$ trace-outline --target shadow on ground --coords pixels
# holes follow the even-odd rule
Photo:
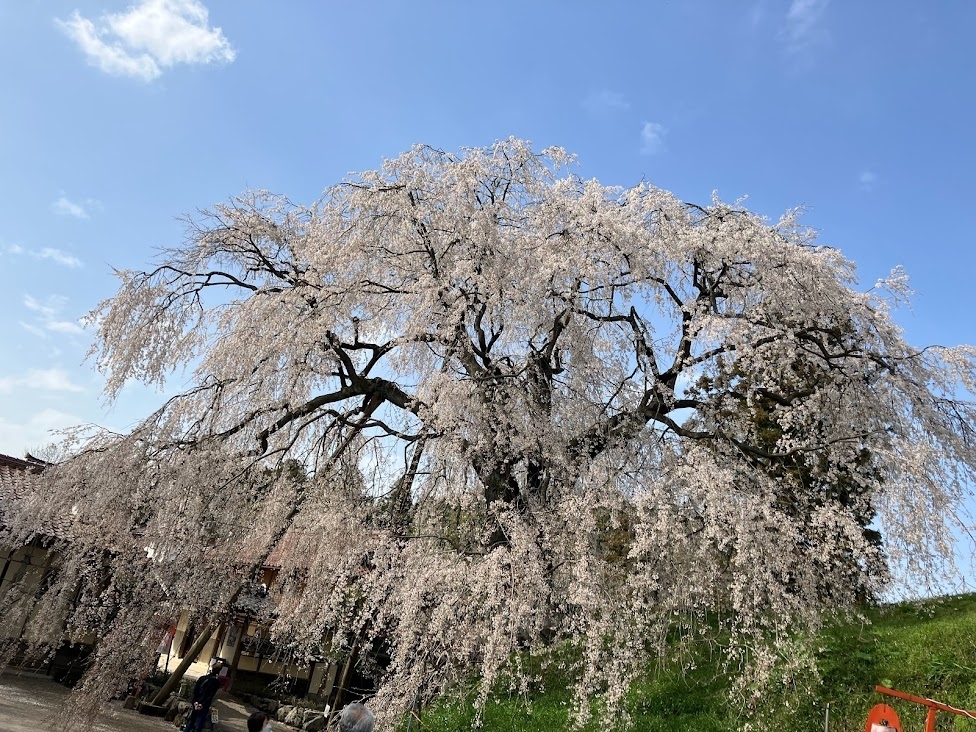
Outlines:
[[[0,674],[0,731],[5,732],[53,732],[58,729],[58,717],[67,704],[70,715],[71,691],[43,675],[6,671]],[[78,728],[90,732],[176,732],[177,728],[172,723],[156,718],[151,718],[123,708],[120,701],[108,705],[94,725],[83,724]],[[249,710],[236,699],[221,692],[215,702],[220,720],[218,732],[246,732],[246,720]]]

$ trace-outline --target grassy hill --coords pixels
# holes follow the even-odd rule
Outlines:
[[[976,595],[965,595],[912,604],[895,605],[871,610],[868,623],[838,625],[828,629],[817,639],[819,676],[801,679],[799,685],[773,687],[765,698],[761,715],[753,720],[753,730],[823,730],[826,704],[830,704],[830,732],[862,732],[869,709],[876,703],[888,702],[899,712],[905,732],[923,732],[924,710],[910,703],[884,698],[872,690],[877,683],[963,708],[976,709]],[[658,671],[644,676],[632,687],[627,703],[637,732],[728,732],[741,729],[745,720],[729,701],[728,682],[714,662],[702,657],[691,671]],[[558,678],[549,678],[545,692],[536,694],[527,710],[525,700],[498,694],[485,709],[483,732],[540,732],[567,728],[570,695]],[[426,710],[420,723],[412,729],[448,732],[470,728],[473,717],[469,698],[443,702]],[[976,730],[976,721],[940,713],[937,730]]]

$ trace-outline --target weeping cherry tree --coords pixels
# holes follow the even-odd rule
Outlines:
[[[578,178],[571,155],[513,139],[456,155],[423,146],[329,189],[310,207],[264,192],[250,192],[190,219],[185,244],[162,252],[154,270],[119,272],[120,290],[90,314],[98,335],[92,351],[112,402],[130,380],[161,386],[175,372],[188,371],[191,385],[127,434],[95,434],[71,459],[48,471],[7,522],[6,539],[25,542],[42,527],[70,515],[70,556],[37,602],[36,620],[94,631],[100,639],[95,661],[78,694],[97,702],[150,664],[159,629],[185,608],[215,620],[228,614],[262,565],[280,566],[269,622],[274,640],[293,660],[369,647],[386,652],[373,704],[387,721],[470,678],[479,679],[479,705],[501,677],[525,685],[522,659],[559,647],[574,665],[577,719],[619,709],[630,678],[666,650],[675,632],[717,633],[730,667],[760,681],[783,655],[785,646],[899,571],[934,583],[952,560],[950,536],[976,467],[973,393],[975,349],[909,346],[889,311],[910,293],[900,270],[865,292],[857,287],[853,263],[800,225],[793,211],[774,224],[733,203],[688,204],[648,184],[621,190]],[[777,428],[763,431],[756,406]],[[884,542],[868,538],[866,515]],[[77,601],[53,603],[81,586]]]

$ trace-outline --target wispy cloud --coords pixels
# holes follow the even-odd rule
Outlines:
[[[37,412],[31,410],[30,416],[26,416],[24,420],[15,422],[0,416],[0,452],[8,454],[21,455],[28,449],[50,443],[53,438],[52,432],[76,426],[85,422],[81,418],[55,409],[47,408]]]
[[[77,320],[64,319],[62,312],[68,300],[65,296],[53,295],[42,301],[27,294],[22,302],[25,307],[36,314],[34,323],[20,322],[20,325],[33,334],[45,337],[47,332],[72,335],[78,335],[84,333],[84,329]]]
[[[655,122],[644,122],[640,134],[640,153],[646,155],[652,155],[661,152],[665,149],[665,137],[668,130],[662,125]]]
[[[806,55],[816,46],[827,40],[828,34],[822,23],[829,0],[792,0],[787,13],[781,36],[788,52],[795,55]]]
[[[37,250],[29,249],[17,244],[0,246],[0,254],[15,256],[19,256],[23,255],[40,260],[48,260],[65,267],[72,268],[79,268],[83,266],[83,262],[77,257],[60,249],[47,247]]]
[[[204,64],[234,61],[236,53],[220,28],[210,27],[208,9],[198,0],[142,0],[123,12],[103,15],[96,24],[76,11],[66,20],[57,19],[56,23],[84,52],[90,64],[111,75],[135,77],[147,81],[158,78],[164,70],[177,64]]]
[[[866,170],[860,173],[858,177],[859,186],[863,191],[868,192],[872,191],[878,183],[878,175],[872,171]]]
[[[0,393],[9,393],[16,389],[27,389],[36,391],[55,392],[83,392],[83,388],[73,382],[67,372],[58,368],[32,369],[22,376],[12,377],[0,377]]]
[[[81,203],[73,201],[62,195],[51,205],[52,209],[56,214],[61,215],[70,216],[81,219],[90,219],[92,209],[100,206],[100,202],[95,199],[87,199]]]
[[[612,116],[630,109],[630,105],[622,93],[606,89],[591,91],[584,99],[582,103],[585,110],[593,117],[604,118]]]
[[[23,302],[24,306],[46,318],[55,317],[67,302],[67,298],[59,295],[54,295],[47,298],[46,301],[40,301],[30,295],[26,295]]]
[[[34,324],[26,322],[21,320],[17,323],[24,329],[36,336],[43,339],[47,339],[47,333],[40,327]]]
[[[749,21],[750,27],[754,30],[759,28],[763,23],[766,17],[765,0],[758,0],[752,7],[749,12]]]
[[[45,324],[49,331],[68,334],[80,334],[84,332],[83,327],[78,323],[74,321],[52,320]]]
[[[40,259],[44,259],[51,260],[60,265],[70,268],[78,268],[83,266],[82,261],[76,257],[59,249],[51,248],[43,248],[38,252],[31,254]]]

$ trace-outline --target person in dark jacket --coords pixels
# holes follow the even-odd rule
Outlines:
[[[191,711],[182,732],[201,732],[206,721],[209,717],[210,709],[216,694],[221,686],[219,675],[223,663],[219,659],[213,665],[208,673],[198,679],[194,687]]]

